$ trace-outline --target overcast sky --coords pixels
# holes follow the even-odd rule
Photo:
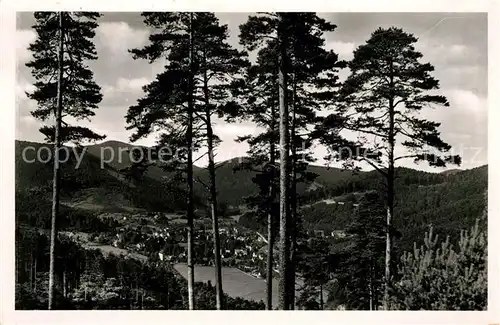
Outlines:
[[[434,76],[440,80],[442,94],[448,97],[451,107],[425,110],[421,116],[442,123],[440,129],[444,140],[454,146],[455,152],[462,155],[464,162],[461,168],[470,168],[487,164],[487,14],[473,13],[323,13],[319,15],[338,25],[336,32],[326,34],[327,47],[334,49],[343,59],[350,59],[355,48],[365,42],[376,28],[397,26],[419,38],[417,47],[423,54],[423,60],[436,66]],[[90,125],[94,130],[107,135],[107,140],[129,141],[130,132],[125,130],[125,115],[129,106],[135,104],[137,99],[143,96],[142,86],[150,82],[162,69],[162,63],[149,64],[142,60],[133,60],[127,50],[145,45],[148,35],[139,13],[104,13],[100,20],[95,39],[99,59],[90,65],[94,72],[96,82],[101,86],[104,97]],[[26,98],[24,91],[32,89],[33,80],[28,69],[24,65],[31,57],[27,45],[34,40],[35,34],[31,27],[34,22],[31,12],[18,14],[16,45],[18,69],[16,92],[17,98],[17,118],[16,139],[42,142],[43,138],[38,131],[40,124],[29,114],[36,104]],[[244,155],[248,146],[232,141],[238,136],[257,132],[252,123],[228,124],[218,121],[215,130],[222,141],[216,159],[220,161]],[[236,47],[240,47],[238,43],[239,25],[246,21],[248,13],[219,13],[218,17],[222,24],[227,24],[230,31],[230,43]],[[321,158],[326,154],[324,148],[318,147],[315,152],[319,164],[323,163]],[[410,160],[400,164],[404,166],[428,170],[424,164],[415,167]],[[137,143],[149,145],[154,143],[154,137]],[[343,71],[340,75],[344,76],[349,72]]]

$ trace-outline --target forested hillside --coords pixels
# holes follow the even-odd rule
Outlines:
[[[429,224],[433,225],[437,234],[450,235],[453,241],[457,239],[461,229],[472,226],[487,204],[484,198],[487,190],[488,166],[483,166],[470,170],[439,173],[430,173],[404,168],[396,169],[396,229],[401,232],[401,247],[409,250],[415,241],[420,242],[420,234],[426,230]],[[79,188],[77,192],[65,191],[68,202],[78,203],[84,201],[92,203],[102,212],[125,211],[130,208],[162,212],[183,211],[182,188],[177,187],[174,191],[163,178],[157,179],[150,175],[138,182],[128,181],[124,175],[106,163],[104,169],[100,169],[101,162],[94,145],[93,154],[86,154],[79,168],[75,169],[75,161],[62,165],[67,172],[62,182],[62,188],[74,189]],[[356,173],[312,165],[308,169],[319,176],[313,181],[316,185],[312,190],[310,185],[304,185],[298,190],[304,226],[311,230],[323,230],[327,233],[332,231],[345,229],[350,222],[356,203],[364,192],[381,190],[382,178],[375,172],[360,172]],[[28,163],[16,158],[17,165],[16,174],[19,218],[29,215],[32,219],[50,212],[50,196],[39,194],[50,185],[51,164]],[[220,203],[235,208],[245,203],[245,198],[258,193],[258,187],[251,181],[257,172],[238,168],[240,159],[234,159],[218,164],[217,179]],[[253,212],[247,212],[239,219],[241,225],[266,232],[264,222],[259,223]],[[16,141],[16,150],[20,159],[22,150],[28,145],[40,148],[43,144]],[[198,208],[204,209],[203,188],[199,182],[197,187],[199,195]],[[203,182],[208,178],[207,171],[199,167],[195,173]],[[85,210],[64,207],[77,216],[85,215]],[[124,158],[121,168],[131,166]],[[133,146],[119,143],[119,147],[127,148]],[[35,193],[33,189],[38,184],[40,190]]]
[[[451,68],[438,59],[436,68],[432,62],[447,46],[428,52],[428,44],[398,26],[374,28],[370,35],[356,24],[339,28],[333,20],[341,16],[308,12],[261,12],[247,14],[236,26],[215,12],[155,12],[102,14],[97,12],[29,12],[31,37],[20,68],[31,74],[18,88],[27,90],[22,100],[41,132],[44,143],[15,142],[16,309],[231,309],[302,310],[349,309],[353,310],[430,309],[483,310],[487,307],[487,227],[488,165],[474,163],[470,151],[457,154],[458,136],[468,136],[478,148],[486,146],[486,140],[456,127],[477,109],[469,106],[487,103],[476,78],[441,78]],[[102,32],[110,17],[126,26],[131,18],[144,39],[128,43],[113,35],[124,31],[113,29],[112,38]],[[463,100],[460,94],[470,93],[459,84],[443,83],[433,74],[438,68],[440,79],[465,79],[479,100]],[[442,172],[425,172],[404,167],[408,161]],[[217,162],[217,156],[234,157],[233,144],[246,152],[229,160]],[[356,45],[349,54],[338,48],[338,41]],[[319,158],[338,169],[314,165]],[[121,70],[112,64],[128,62]],[[106,137],[107,132],[121,141]],[[432,115],[430,109],[443,109]]]

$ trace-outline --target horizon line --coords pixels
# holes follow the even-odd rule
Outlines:
[[[488,163],[479,165],[473,167],[465,168],[453,168],[453,166],[449,166],[449,169],[441,170],[438,168],[432,168],[429,170],[422,170],[414,168],[404,167],[401,166],[395,167],[398,168],[410,169],[422,172],[439,174],[444,172],[456,170],[460,172],[461,171],[465,171],[483,167],[488,165]],[[129,143],[119,140],[111,139],[107,139],[100,142],[86,144],[81,146],[86,147],[97,146],[105,144],[109,142],[114,142],[122,144],[133,147],[143,147],[150,148],[153,146],[135,144]],[[312,163],[308,163],[309,166],[318,167],[328,169],[334,169],[343,171],[348,172],[353,170],[345,169],[340,167],[318,164]],[[238,159],[243,159],[249,157],[248,155],[244,156],[236,156],[220,161],[216,161],[216,164],[220,164],[232,162]],[[16,137],[15,142],[24,142],[38,144],[50,144],[46,142],[40,142],[29,140],[17,139]],[[201,165],[194,163],[193,166],[204,169],[208,168],[208,164]],[[375,170],[374,168],[370,169],[365,168],[361,168],[360,172],[370,172]],[[62,144],[62,146],[70,147],[74,147],[74,144]]]

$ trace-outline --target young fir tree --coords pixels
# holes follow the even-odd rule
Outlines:
[[[345,305],[350,309],[359,310],[375,310],[379,305],[379,294],[382,290],[384,267],[385,235],[385,231],[384,222],[386,213],[383,199],[378,192],[367,192],[361,199],[352,220],[345,233],[351,238],[348,246],[341,252],[344,257],[342,261],[339,276],[339,282],[344,288]]]
[[[319,310],[325,310],[325,299],[324,295],[325,287],[329,280],[333,265],[332,260],[330,245],[327,239],[323,237],[314,237],[309,239],[300,246],[300,253],[297,259],[298,263],[297,268],[301,273],[304,279],[304,284],[301,290],[302,291],[297,304],[305,309],[309,309],[318,302],[317,306]]]
[[[54,305],[54,291],[55,283],[54,274],[55,246],[57,234],[57,220],[59,212],[60,182],[60,151],[61,145],[70,141],[78,145],[80,142],[102,140],[104,136],[97,134],[88,128],[73,124],[81,120],[87,120],[95,115],[94,111],[102,99],[100,88],[93,80],[93,74],[87,65],[88,61],[97,59],[97,54],[92,40],[95,35],[99,14],[92,12],[36,12],[34,16],[36,21],[33,27],[37,35],[36,39],[29,47],[34,59],[25,65],[32,70],[32,74],[35,79],[35,91],[26,95],[31,99],[37,101],[38,107],[31,113],[34,117],[44,122],[55,121],[54,125],[46,124],[40,130],[46,137],[48,141],[54,144],[54,167],[51,230],[50,261],[48,297],[48,308],[52,309]]]
[[[439,82],[430,75],[434,68],[430,63],[421,63],[422,54],[415,49],[414,45],[417,41],[416,37],[397,28],[381,29],[374,31],[369,40],[354,51],[354,57],[348,64],[351,73],[341,88],[337,104],[344,116],[334,115],[327,118],[323,126],[326,129],[332,128],[336,130],[343,127],[363,134],[358,140],[358,145],[364,148],[361,150],[348,146],[347,150],[338,144],[334,144],[335,137],[326,137],[322,140],[334,153],[336,157],[347,155],[351,161],[364,161],[381,173],[386,180],[386,206],[387,210],[386,227],[386,246],[384,308],[387,310],[391,285],[391,265],[394,230],[392,225],[394,212],[394,183],[396,162],[405,158],[414,158],[415,162],[426,161],[430,166],[443,167],[450,163],[460,164],[460,157],[447,155],[452,147],[442,140],[438,131],[439,123],[419,118],[418,114],[427,106],[450,106],[445,96],[435,94],[435,90],[439,89]],[[406,149],[408,154],[396,155],[395,148],[397,144]]]
[[[408,310],[487,310],[487,248],[486,231],[481,229],[486,220],[484,218],[478,220],[475,226],[468,231],[462,231],[458,244],[455,248],[448,238],[440,242],[438,237],[433,234],[432,226],[425,236],[424,245],[419,248],[415,245],[413,252],[407,252],[402,256],[398,271],[400,278],[395,287],[397,294],[391,298],[391,309]]]

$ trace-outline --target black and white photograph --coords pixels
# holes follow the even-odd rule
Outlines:
[[[488,302],[488,201],[488,187],[488,19],[488,12],[327,12],[119,11],[112,11],[24,11],[15,13],[15,140],[15,172],[15,187],[11,192],[14,221],[13,304],[16,311],[125,310],[408,311],[485,311],[493,307]]]

